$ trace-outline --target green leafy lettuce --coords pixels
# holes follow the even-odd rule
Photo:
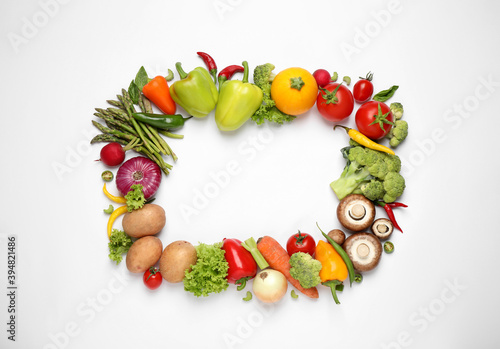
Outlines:
[[[130,187],[130,188],[129,192],[125,195],[125,197],[127,201],[127,208],[130,213],[134,210],[142,208],[146,202],[143,191],[143,186],[139,184],[135,184]]]
[[[113,229],[110,237],[110,241],[108,245],[110,253],[109,254],[109,258],[114,261],[118,264],[122,261],[122,255],[127,253],[133,242],[132,241],[131,237],[127,235],[124,231],[117,229]]]
[[[222,248],[222,241],[211,245],[201,243],[196,247],[197,255],[197,260],[196,264],[192,266],[191,270],[186,270],[184,280],[184,290],[191,292],[198,297],[203,296],[207,296],[211,293],[219,293],[228,288],[228,283],[227,278],[229,266],[224,256],[225,252]]]

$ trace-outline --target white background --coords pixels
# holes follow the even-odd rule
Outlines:
[[[0,6],[1,94],[3,103],[0,144],[2,150],[0,236],[0,348],[181,348],[313,347],[322,345],[344,348],[493,348],[500,344],[496,315],[499,309],[498,246],[498,110],[500,91],[498,2],[490,1],[285,1],[198,0],[194,1],[2,1]],[[103,164],[96,162],[102,144],[88,146],[88,140],[98,132],[91,124],[95,107],[103,107],[145,66],[150,76],[163,74],[181,60],[186,71],[203,64],[195,52],[208,51],[221,67],[247,60],[251,68],[271,61],[278,71],[296,65],[312,71],[321,67],[354,78],[372,71],[377,92],[394,84],[401,86],[392,100],[402,102],[411,131],[407,141],[396,150],[403,160],[407,189],[401,199],[411,207],[395,211],[405,234],[394,234],[395,254],[384,255],[378,269],[366,275],[363,282],[339,294],[342,305],[335,305],[327,288],[321,286],[319,300],[285,298],[273,307],[263,307],[255,298],[247,304],[233,285],[223,293],[199,299],[184,291],[181,285],[164,284],[155,293],[145,289],[140,276],[130,274],[123,263],[117,266],[107,258],[106,215],[101,212],[110,203],[101,192]],[[186,138],[168,142],[180,158],[168,178],[164,177],[156,201],[166,209],[168,223],[159,236],[165,246],[173,240],[212,243],[227,237],[243,238],[271,235],[283,244],[298,228],[319,238],[316,222],[325,230],[339,227],[334,213],[338,202],[328,184],[339,176],[344,164],[339,150],[349,141],[343,131],[333,131],[314,109],[283,127],[259,127],[250,122],[234,134],[221,134],[214,125],[213,114],[202,120],[190,120],[181,132]],[[16,342],[8,341],[7,236],[17,235]],[[182,216],[181,206],[192,206],[197,194],[215,182],[211,174],[219,173],[234,161],[240,170],[196,215]],[[353,116],[344,124],[354,126]]]

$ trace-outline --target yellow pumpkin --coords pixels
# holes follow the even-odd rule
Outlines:
[[[271,97],[275,102],[278,109],[284,113],[295,116],[302,114],[306,112],[313,107],[316,101],[318,93],[318,86],[315,79],[311,73],[302,68],[296,67],[292,67],[279,72],[275,77],[271,86]]]

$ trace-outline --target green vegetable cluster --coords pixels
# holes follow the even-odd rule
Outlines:
[[[219,293],[228,288],[228,283],[227,278],[229,266],[224,256],[225,252],[222,248],[222,241],[211,245],[201,243],[196,247],[197,255],[197,260],[196,264],[192,266],[191,270],[186,271],[183,281],[185,290],[191,292],[198,297],[203,296],[207,296],[211,293]]]
[[[129,248],[131,247],[133,242],[130,236],[127,235],[124,231],[117,229],[113,229],[110,237],[110,241],[108,244],[109,252],[109,258],[119,264],[123,259],[122,255],[128,252]]]
[[[394,148],[398,146],[402,142],[405,140],[408,135],[408,123],[404,120],[400,120],[403,116],[404,111],[402,103],[397,102],[393,102],[395,103],[391,103],[390,108],[393,115],[396,120],[395,120],[394,124],[389,132],[386,136],[389,140],[390,146]]]
[[[313,258],[310,254],[302,252],[295,252],[290,258],[289,262],[291,267],[290,270],[290,275],[300,283],[302,287],[307,288],[314,287],[321,283],[321,280],[319,274],[322,268],[321,262]]]
[[[142,208],[146,202],[143,191],[143,186],[139,184],[136,184],[132,185],[129,191],[125,196],[128,211],[131,212],[134,210]]]
[[[329,185],[340,200],[350,194],[361,194],[373,201],[382,200],[387,203],[394,202],[398,197],[402,195],[405,188],[405,178],[399,173],[401,169],[401,162],[398,156],[370,149],[363,146],[351,140],[349,146],[342,149],[341,151],[346,161],[346,165],[340,177]]]
[[[271,84],[275,76],[273,72],[275,67],[272,63],[267,63],[262,65],[258,65],[254,70],[253,79],[254,84],[258,86],[263,91],[263,102],[259,109],[253,114],[252,118],[258,125],[262,124],[267,120],[274,123],[281,124],[292,121],[295,117],[281,112],[275,105],[274,101],[271,97]]]

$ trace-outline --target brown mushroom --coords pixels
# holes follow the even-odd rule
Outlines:
[[[357,232],[365,230],[369,228],[373,222],[375,217],[375,208],[373,203],[362,195],[358,194],[351,194],[341,200],[337,208],[337,216],[340,223],[349,230]]]
[[[344,242],[346,238],[346,236],[344,232],[342,230],[338,229],[332,229],[328,234],[328,236],[334,240],[337,244],[342,245]]]
[[[360,272],[365,272],[374,269],[378,264],[380,260],[382,252],[382,245],[379,239],[372,234],[363,232],[359,233],[355,233],[348,237],[342,246],[351,260],[355,269]]]
[[[391,235],[394,229],[394,227],[392,223],[389,219],[383,218],[379,218],[372,223],[371,229],[374,235],[375,235],[380,239],[385,240],[383,239],[388,239]]]

